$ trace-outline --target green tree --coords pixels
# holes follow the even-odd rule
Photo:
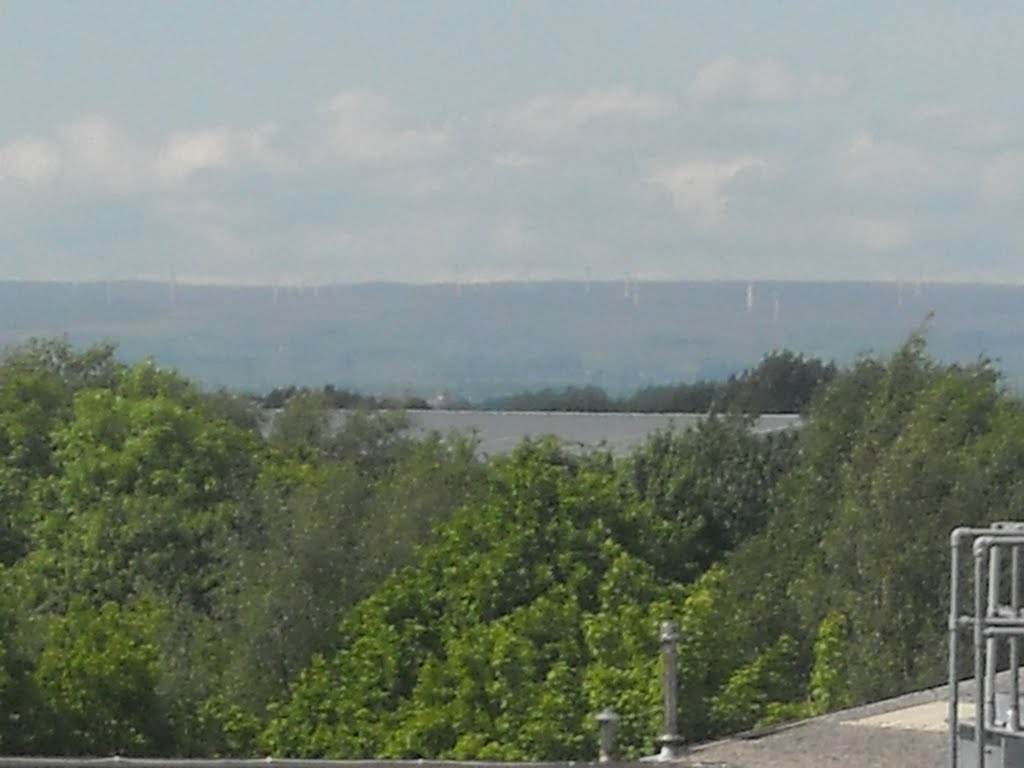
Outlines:
[[[532,718],[530,706],[539,706],[557,720],[569,717],[567,674],[580,663],[578,620],[551,625],[553,615],[573,616],[597,606],[597,587],[606,565],[603,543],[610,533],[606,521],[617,513],[615,475],[601,459],[579,460],[564,455],[553,443],[525,444],[515,455],[495,462],[483,499],[461,509],[439,530],[437,541],[425,549],[416,570],[403,570],[343,620],[340,650],[306,669],[266,732],[267,746],[281,754],[362,757],[386,753],[414,754],[429,747],[462,757],[474,752],[493,756],[503,735],[522,725],[529,743],[505,743],[506,755],[538,755],[541,741],[565,753],[579,738],[578,730],[559,735]],[[484,672],[493,681],[484,693],[468,688],[463,671],[488,663],[486,648],[501,645],[523,663],[528,649],[554,630],[557,635],[530,677],[538,687],[532,690],[503,675],[515,673],[516,663]],[[451,723],[414,734],[398,727],[398,723]],[[485,694],[489,703],[479,712],[470,704]]]
[[[110,602],[97,608],[82,601],[73,601],[66,614],[50,620],[34,677],[50,711],[51,726],[42,747],[53,754],[145,755],[162,753],[173,747],[174,737],[168,726],[168,705],[159,694],[159,654],[155,640],[156,615],[146,608],[123,609]]]
[[[768,521],[776,485],[792,465],[795,434],[754,435],[747,420],[712,418],[701,423],[698,428],[681,433],[661,432],[649,439],[628,461],[628,482],[638,502],[627,524],[633,533],[622,532],[623,539],[637,542],[634,551],[649,559],[664,577],[687,584],[760,529]]]
[[[258,449],[257,437],[225,421],[214,420],[181,380],[143,364],[125,373],[118,389],[82,389],[74,397],[72,416],[52,429],[54,473],[37,484],[34,495],[33,548],[22,568],[36,578],[39,600],[61,610],[73,594],[92,594],[97,601],[122,601],[150,589],[193,606],[204,606],[220,574],[216,543],[218,532],[232,524],[235,496],[253,480]]]

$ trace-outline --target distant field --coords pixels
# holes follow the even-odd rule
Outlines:
[[[332,384],[369,393],[431,395],[440,390],[476,400],[549,386],[595,384],[618,396],[645,385],[723,377],[751,366],[770,350],[785,348],[843,363],[862,353],[889,353],[934,312],[927,331],[932,354],[946,361],[971,361],[984,354],[995,358],[1014,384],[1024,379],[1024,287],[946,284],[669,282],[633,283],[515,283],[454,286],[381,284],[294,289],[266,287],[173,286],[169,284],[125,282],[108,284],[0,283],[0,342],[8,345],[31,336],[67,334],[75,342],[115,341],[126,359],[151,357],[212,387],[221,386],[263,392],[275,386]]]

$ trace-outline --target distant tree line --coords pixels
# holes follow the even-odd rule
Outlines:
[[[517,411],[629,412],[654,413],[718,413],[735,412],[753,414],[799,413],[808,405],[818,387],[831,381],[837,372],[836,364],[786,350],[768,353],[756,366],[722,380],[711,380],[645,387],[625,397],[613,397],[600,387],[592,385],[549,388],[490,399],[476,405],[464,400],[444,403],[446,408]],[[431,408],[430,403],[420,396],[371,396],[328,384],[319,390],[291,385],[274,389],[256,401],[263,408],[280,409],[295,395],[316,395],[329,407],[340,409],[381,409],[414,410]]]
[[[612,397],[600,387],[588,385],[521,393],[488,401],[487,409],[518,411],[559,411],[677,413],[737,412],[754,414],[797,413],[805,409],[819,386],[832,380],[837,372],[836,364],[785,350],[767,354],[755,367],[721,381],[703,381],[645,387],[623,398]]]
[[[284,407],[290,399],[298,395],[305,396],[315,394],[322,398],[325,405],[337,409],[351,409],[374,410],[382,409],[401,410],[420,410],[429,409],[430,405],[424,398],[412,395],[402,396],[368,395],[328,384],[318,390],[294,385],[275,388],[257,400],[260,406],[267,409],[279,409]]]

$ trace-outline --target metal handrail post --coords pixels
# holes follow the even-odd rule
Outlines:
[[[1009,641],[1010,655],[1009,661],[1011,674],[1010,687],[1010,705],[1007,715],[1008,726],[1012,732],[1019,731],[1021,726],[1020,720],[1019,701],[1020,696],[1019,685],[1020,655],[1020,638],[1012,635]],[[1014,615],[1020,617],[1020,545],[1012,545],[1011,552],[1011,609]]]
[[[990,635],[985,638],[985,693],[986,727],[995,727],[998,723],[998,714],[996,710],[996,678],[998,658],[998,639],[994,636]],[[998,543],[993,543],[988,549],[988,573],[986,619],[996,618],[999,603],[1001,575],[1000,571],[1001,561],[1001,548]]]
[[[950,536],[950,607],[948,623],[949,660],[948,674],[949,696],[948,723],[948,742],[949,768],[958,768],[958,738],[957,734],[958,720],[959,688],[958,662],[959,656],[959,597],[960,543],[966,532],[961,527],[953,531]]]
[[[985,741],[984,737],[985,723],[984,668],[984,641],[985,583],[985,558],[988,548],[981,544],[982,538],[975,540],[973,549],[974,559],[974,598],[975,620],[973,629],[974,639],[975,712],[975,726],[976,768],[985,768]]]

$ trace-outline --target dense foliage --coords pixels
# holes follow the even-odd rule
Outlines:
[[[597,385],[574,386],[527,391],[483,401],[480,405],[442,395],[443,408],[473,410],[666,413],[738,413],[756,414],[799,413],[805,409],[820,386],[829,382],[838,373],[835,364],[783,350],[768,354],[754,367],[720,381],[710,380],[644,387],[626,396],[616,398]],[[252,401],[266,409],[279,409],[296,396],[316,396],[332,407],[342,409],[377,409],[420,410],[432,407],[424,398],[411,395],[397,397],[366,395],[328,384],[318,390],[295,386],[279,387]]]
[[[620,741],[629,756],[648,752],[658,731],[657,621],[673,617],[681,623],[680,720],[685,737],[699,739],[820,712],[938,682],[942,678],[947,534],[952,526],[1012,518],[1024,497],[1024,403],[1006,394],[989,365],[940,366],[916,336],[888,359],[865,359],[839,372],[826,366],[804,380],[765,360],[742,402],[806,402],[807,426],[798,433],[753,435],[744,416],[708,419],[696,431],[657,434],[629,459],[567,453],[551,441],[527,442],[507,456],[481,462],[471,441],[453,435],[410,440],[399,414],[364,410],[334,429],[327,416],[335,403],[321,392],[293,392],[266,439],[248,402],[223,392],[209,393],[152,364],[122,365],[108,346],[76,351],[59,342],[37,342],[9,351],[0,362],[0,706],[0,747],[5,753],[586,759],[595,752],[595,713],[609,705],[621,713]]]

